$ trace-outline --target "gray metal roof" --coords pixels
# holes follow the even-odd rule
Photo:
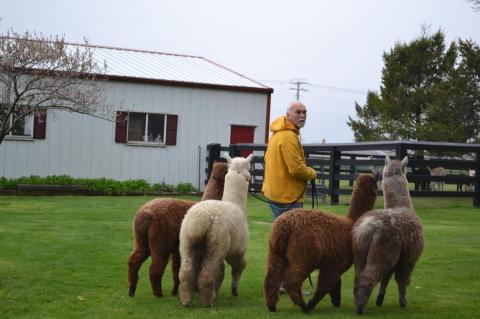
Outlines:
[[[99,66],[103,66],[105,62],[107,67],[106,72],[106,76],[123,77],[127,79],[155,80],[204,85],[249,88],[264,90],[268,91],[273,89],[202,57],[177,54],[118,48],[99,46],[90,46],[95,60]],[[73,48],[84,45],[71,44],[67,44]]]

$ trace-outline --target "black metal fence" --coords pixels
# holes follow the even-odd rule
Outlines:
[[[393,158],[400,158],[409,157],[407,179],[415,184],[415,190],[411,190],[410,196],[452,197],[472,197],[474,207],[480,207],[480,144],[471,144],[411,141],[390,141],[386,142],[373,142],[334,144],[303,144],[307,164],[317,169],[317,193],[323,196],[330,196],[330,204],[338,204],[340,195],[351,195],[353,182],[356,173],[365,172],[383,167],[386,153]],[[264,173],[264,155],[266,148],[266,144],[233,144],[225,147],[218,144],[208,144],[207,149],[207,162],[206,173],[208,178],[214,161],[223,158],[221,152],[228,152],[230,156],[238,156],[247,152],[254,152],[253,162],[251,191],[260,192]],[[435,168],[443,167],[446,175],[432,176],[426,168]],[[468,175],[471,170],[476,171],[474,176]],[[439,185],[433,189],[428,185]],[[342,179],[349,183],[341,183]]]

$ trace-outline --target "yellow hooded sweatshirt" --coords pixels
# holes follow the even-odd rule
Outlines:
[[[265,155],[265,172],[262,190],[266,197],[275,202],[282,203],[291,203],[296,200],[303,203],[303,198],[302,193],[305,189],[308,180],[315,179],[317,173],[313,168],[306,166],[303,149],[300,142],[299,129],[287,120],[285,116],[281,116],[274,121],[270,126],[271,135]]]

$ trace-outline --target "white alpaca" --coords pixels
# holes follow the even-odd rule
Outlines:
[[[180,246],[181,264],[179,276],[180,280],[179,293],[183,306],[191,304],[196,288],[198,288],[202,303],[211,307],[216,296],[224,277],[224,260],[232,266],[232,282],[231,291],[234,296],[238,296],[238,283],[242,272],[246,266],[245,255],[248,242],[248,233],[246,207],[247,203],[248,188],[250,177],[249,169],[252,155],[246,158],[236,158],[232,159],[226,154],[230,169],[225,177],[224,193],[221,201],[215,200],[207,200],[194,205],[187,212],[183,220],[180,231]]]
[[[473,191],[475,190],[474,183],[467,183],[466,186],[465,190],[468,191],[474,192]],[[475,172],[477,171],[473,170],[469,170],[469,176],[471,177],[475,177]]]
[[[445,168],[441,167],[431,168],[427,166],[427,168],[432,176],[444,176],[446,175],[446,171]],[[445,182],[443,181],[434,181],[430,183],[431,187],[431,190],[436,191],[443,191]]]

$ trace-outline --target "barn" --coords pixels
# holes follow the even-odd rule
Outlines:
[[[100,46],[92,46],[95,60],[100,64],[107,63],[106,80],[101,83],[104,87],[105,103],[113,109],[116,115],[116,120],[111,121],[86,115],[61,111],[47,114],[43,121],[26,121],[23,128],[11,133],[0,145],[0,176],[11,178],[33,175],[46,176],[63,174],[78,178],[144,179],[151,183],[165,183],[173,185],[189,182],[201,190],[205,179],[206,145],[210,143],[228,144],[241,142],[254,143],[264,143],[267,139],[271,96],[273,89],[203,57]]]

